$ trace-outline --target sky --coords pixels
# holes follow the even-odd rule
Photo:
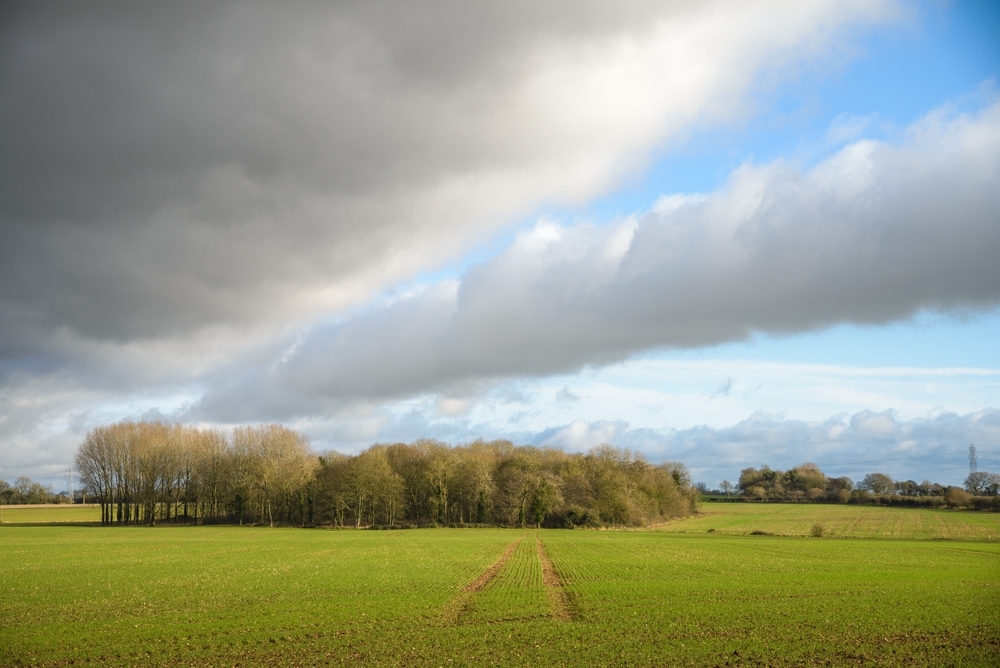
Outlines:
[[[794,1],[759,2],[256,3],[8,2],[0,16],[0,479],[29,476],[58,488],[86,431],[113,421],[146,419],[218,427],[277,421],[304,432],[316,451],[358,452],[374,443],[436,438],[456,445],[481,438],[583,451],[606,441],[657,461],[678,460],[711,488],[749,466],[791,467],[813,461],[831,476],[884,472],[895,478],[962,484],[974,442],[980,469],[1000,472],[1000,11],[994,2]]]

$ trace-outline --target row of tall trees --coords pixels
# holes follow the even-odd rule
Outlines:
[[[218,521],[349,526],[358,527],[407,524],[495,524],[509,526],[557,526],[644,525],[692,513],[696,497],[687,470],[679,463],[650,464],[638,454],[603,444],[585,454],[512,444],[508,441],[479,441],[456,447],[428,439],[413,443],[377,444],[354,456],[332,452],[319,456],[311,454],[303,436],[278,424],[236,428],[229,432],[150,422],[125,422],[92,429],[79,448],[75,465],[92,498],[102,506],[102,523],[128,525],[175,521]]]
[[[199,521],[225,519],[233,521],[305,523],[311,520],[309,489],[317,461],[309,451],[307,442],[300,434],[279,425],[240,427],[228,432],[152,422],[123,422],[97,428],[88,433],[78,451],[75,462],[81,480],[102,508],[102,523],[123,525],[144,524],[153,525],[158,521]]]
[[[584,454],[546,448],[516,446],[508,441],[478,441],[456,448],[430,439],[408,444],[376,445],[354,457],[332,453],[322,457],[316,480],[316,522],[345,526],[409,524],[456,524],[481,523],[511,526],[553,526],[644,525],[693,512],[695,495],[687,471],[680,463],[651,464],[635,453],[604,444]]]

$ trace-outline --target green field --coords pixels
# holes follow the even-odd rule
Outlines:
[[[826,537],[909,539],[944,539],[1000,541],[1000,513],[946,509],[931,509],[853,505],[774,503],[713,502],[701,504],[699,516],[676,521],[657,527],[659,531],[692,533],[713,530],[715,534],[748,535],[755,530],[782,536],[809,536],[814,524],[821,523]]]
[[[453,529],[350,531],[224,527],[123,528],[32,526],[0,526],[0,664],[7,665],[415,665],[971,665],[990,666],[1000,664],[1000,543],[983,540],[860,540],[724,534],[719,521],[761,513],[758,522],[794,522],[762,512],[780,505],[726,504],[734,512],[693,518],[659,531]],[[536,534],[563,584],[546,579]],[[801,506],[811,510],[863,513],[868,507]],[[708,535],[706,520],[721,528]],[[995,527],[1000,516],[982,514]],[[953,512],[945,522],[967,520]]]
[[[79,505],[61,504],[44,504],[40,505],[6,505],[0,506],[0,523],[10,524],[15,523],[89,523],[94,522],[99,523],[101,519],[100,505],[96,504]]]

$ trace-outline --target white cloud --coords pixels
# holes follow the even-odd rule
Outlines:
[[[832,122],[826,133],[826,142],[831,145],[839,145],[859,139],[878,121],[878,116],[874,114],[861,116],[846,114],[840,114]]]
[[[567,227],[544,221],[522,235],[501,255],[469,269],[461,279],[309,333],[291,360],[230,399],[221,389],[206,399],[207,411],[231,403],[268,407],[271,395],[339,398],[399,396],[494,378],[555,374],[613,362],[653,348],[692,348],[745,339],[756,332],[780,334],[820,329],[836,323],[882,324],[905,319],[923,311],[995,308],[1000,302],[1000,272],[995,271],[1000,239],[1000,102],[993,102],[974,115],[935,111],[910,128],[904,141],[895,145],[867,140],[852,143],[816,166],[804,171],[784,162],[739,167],[722,190],[607,227],[584,225]]]
[[[535,442],[540,445],[574,451],[583,451],[603,443],[611,443],[619,440],[622,435],[627,429],[628,425],[622,421],[600,421],[591,423],[580,419],[565,426],[551,429],[541,433],[535,438]]]

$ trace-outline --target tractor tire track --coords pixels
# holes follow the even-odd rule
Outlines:
[[[446,605],[442,616],[447,624],[455,624],[460,617],[470,609],[475,595],[483,590],[497,575],[504,565],[508,562],[523,539],[523,538],[512,542],[498,559],[473,580],[464,586],[459,594]]]
[[[536,532],[535,537],[538,556],[542,567],[543,583],[552,608],[552,616],[563,621],[572,621],[579,618],[573,601],[563,582],[546,552],[543,544]]]

